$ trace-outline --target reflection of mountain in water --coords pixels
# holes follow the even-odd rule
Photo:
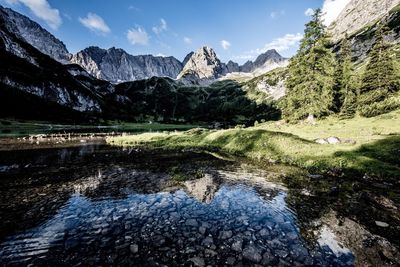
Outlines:
[[[284,263],[324,266],[330,265],[343,266],[351,265],[352,255],[342,255],[339,259],[328,248],[308,249],[297,228],[295,215],[285,205],[285,193],[281,192],[269,201],[265,201],[253,188],[241,185],[222,185],[210,203],[204,204],[189,196],[182,189],[173,193],[133,194],[123,199],[90,199],[74,194],[55,216],[38,227],[10,237],[0,245],[0,263],[31,262],[35,257],[35,264],[58,264],[61,258],[65,264],[83,264],[108,262],[112,265],[134,264],[140,266],[151,264],[160,264],[179,265],[187,262],[200,260],[212,265],[222,265],[228,259],[233,263],[248,265],[259,263],[264,265]]]
[[[195,197],[198,201],[206,203],[210,203],[214,197],[215,194],[219,188],[220,180],[218,183],[216,178],[211,175],[207,174],[202,178],[198,179],[189,181],[187,181],[184,183],[187,190],[191,195]]]

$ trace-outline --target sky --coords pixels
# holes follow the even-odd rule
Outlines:
[[[325,24],[330,24],[339,14],[350,0],[203,0],[51,0],[0,0],[0,4],[23,14],[37,22],[63,42],[71,53],[75,53],[89,46],[98,46],[102,48],[116,47],[121,48],[134,55],[149,54],[163,56],[173,56],[182,61],[188,53],[206,45],[212,47],[223,62],[232,60],[241,64],[248,60],[253,60],[260,54],[269,49],[275,49],[286,58],[295,54],[304,31],[304,24],[308,22],[315,8],[323,8]]]

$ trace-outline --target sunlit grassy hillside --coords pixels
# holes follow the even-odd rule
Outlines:
[[[253,160],[265,162],[280,162],[306,168],[313,172],[315,171],[322,172],[343,171],[348,175],[353,174],[361,176],[367,175],[379,178],[400,178],[400,161],[398,157],[400,150],[400,111],[396,111],[373,118],[358,118],[347,120],[341,120],[334,118],[319,121],[314,125],[304,123],[300,124],[286,124],[282,122],[272,122],[260,124],[254,127],[229,129],[216,131],[215,130],[195,129],[180,133],[158,133],[112,138],[108,139],[109,144],[129,146],[142,146],[154,148],[173,149],[193,149],[222,152],[245,157]],[[314,139],[336,136],[342,140],[349,139],[350,143],[333,145],[315,143]]]

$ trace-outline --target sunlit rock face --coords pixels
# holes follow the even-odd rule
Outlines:
[[[352,0],[345,8],[340,14],[336,20],[332,24],[329,30],[332,37],[334,41],[338,41],[344,37],[346,33],[349,35],[353,34],[366,26],[370,23],[380,19],[391,11],[395,6],[400,4],[400,0]]]
[[[239,68],[240,72],[249,73],[255,73],[259,75],[260,75],[267,72],[279,67],[283,67],[287,66],[289,60],[283,57],[274,49],[271,50],[269,50],[264,53],[259,55],[254,62],[250,61],[246,62],[244,65]]]
[[[187,55],[184,61],[184,66],[182,71],[177,78],[186,84],[195,84],[206,85],[211,83],[220,78],[227,79],[234,76],[245,76],[250,73],[253,76],[261,75],[279,67],[285,67],[288,63],[288,59],[284,58],[274,49],[266,51],[266,52],[258,56],[255,61],[247,61],[244,65],[240,66],[239,64],[229,60],[228,63],[222,63],[212,48],[205,46],[194,52]]]
[[[386,41],[394,45],[400,43],[400,14],[399,10],[400,0],[352,0],[345,8],[334,22],[330,26],[328,30],[333,39],[333,43],[335,43],[334,50],[338,51],[340,47],[340,42],[345,36],[347,33],[352,47],[352,53],[353,59],[359,62],[366,60],[369,52],[375,43],[374,35],[377,29],[382,25],[389,29],[384,37]]]
[[[102,49],[98,47],[89,47],[72,56],[71,62],[80,65],[96,78],[106,80],[115,83],[146,79],[156,76],[157,77],[165,77],[176,78],[182,69],[182,63],[173,57],[166,57],[147,55],[134,56],[129,54],[123,50],[118,48]]]
[[[181,80],[185,83],[195,83],[208,84],[217,79],[226,73],[226,69],[217,56],[214,50],[208,46],[204,46],[196,51],[197,52],[192,53],[190,57],[185,59],[186,63],[177,78]]]
[[[0,6],[0,18],[7,22],[3,25],[10,31],[20,38],[30,44],[43,53],[62,63],[68,63],[71,56],[66,47],[63,43],[42,27],[37,23],[31,20],[25,16],[12,10],[8,8],[4,8]],[[19,49],[14,53],[18,53]]]

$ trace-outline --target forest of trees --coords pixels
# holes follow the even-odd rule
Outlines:
[[[332,49],[332,44],[326,28],[322,22],[322,12],[318,9],[314,13],[311,21],[306,26],[304,35],[297,53],[291,60],[289,66],[289,75],[286,83],[287,91],[286,98],[281,102],[283,118],[289,121],[295,121],[305,119],[319,118],[333,114],[337,114],[342,118],[350,118],[356,115],[370,117],[385,113],[400,107],[399,86],[399,76],[395,68],[392,47],[384,38],[388,29],[379,24],[375,35],[375,43],[370,52],[366,66],[356,70],[356,66],[352,59],[351,45],[347,36],[340,42],[340,50],[336,55]]]

